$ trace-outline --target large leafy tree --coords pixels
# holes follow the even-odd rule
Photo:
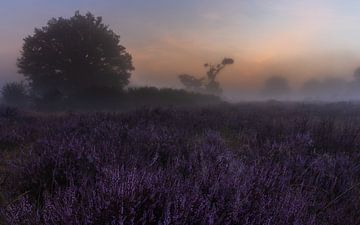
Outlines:
[[[68,19],[63,18],[51,19],[46,26],[40,28],[36,28],[34,34],[25,38],[25,42],[22,49],[21,56],[18,60],[19,71],[27,78],[34,93],[41,94],[56,91],[66,95],[91,87],[109,87],[122,88],[128,84],[131,73],[134,68],[132,64],[132,57],[120,43],[120,37],[111,30],[107,25],[103,24],[101,17],[96,17],[90,13],[83,15],[76,11],[75,15]]]

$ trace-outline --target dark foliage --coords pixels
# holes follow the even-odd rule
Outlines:
[[[43,92],[43,94],[39,96],[32,96],[32,98],[36,110],[47,111],[60,111],[64,109],[64,104],[66,104],[66,99],[62,92],[61,92],[57,89],[50,89],[48,90]]]
[[[65,96],[84,89],[95,86],[115,87],[121,88],[127,85],[130,76],[130,72],[134,69],[132,63],[132,57],[128,54],[123,46],[119,44],[120,37],[111,30],[107,25],[103,24],[101,17],[96,17],[89,13],[82,15],[77,11],[74,16],[68,19],[63,18],[53,19],[48,22],[47,26],[40,28],[36,28],[34,34],[25,38],[25,42],[18,63],[19,71],[29,80],[33,92],[41,97],[49,93],[58,92]]]
[[[29,98],[27,88],[25,84],[16,82],[6,84],[2,89],[1,92],[4,103],[9,106],[26,107],[27,107],[29,102]]]
[[[1,217],[5,224],[181,224],[316,225],[339,225],[360,224],[359,214],[360,208],[360,129],[360,104],[333,104],[323,105],[268,103],[254,104],[228,105],[194,109],[146,108],[123,114],[107,113],[52,115],[18,115],[17,120],[1,117],[0,142],[9,147],[12,142],[15,146],[8,148],[12,156],[0,164],[0,183],[3,175],[8,177],[0,189],[4,198],[1,209]]]
[[[125,92],[121,89],[117,88],[97,87],[92,87],[80,91],[68,97],[67,101],[63,103],[65,104],[63,108],[75,110],[113,110],[120,109],[123,104],[124,106],[125,96]]]
[[[138,106],[188,106],[192,107],[197,106],[203,106],[217,104],[221,102],[221,100],[219,97],[207,94],[203,94],[192,92],[187,92],[187,91],[168,88],[164,88],[160,89],[153,87],[142,87],[138,88],[130,88],[127,92],[127,106],[131,108],[135,108]]]
[[[140,107],[147,106],[187,106],[191,107],[205,105],[216,104],[221,102],[220,98],[212,95],[208,95],[167,88],[144,87],[134,88],[130,88],[123,90],[118,88],[100,87],[92,87],[80,91],[73,94],[64,99],[57,95],[52,95],[47,98],[38,99],[37,103],[38,109],[43,110],[57,111],[76,110],[87,111],[102,110],[106,111],[119,110],[123,111]]]
[[[8,98],[10,102],[5,105],[21,108],[31,108],[38,111],[51,112],[60,112],[72,110],[83,111],[124,111],[146,106],[159,106],[190,107],[211,105],[220,103],[222,101],[219,97],[212,95],[186,91],[182,90],[168,88],[142,87],[124,89],[113,87],[99,87],[94,86],[76,92],[66,97],[62,95],[62,93],[57,90],[47,91],[41,96],[36,97],[34,96],[25,98],[26,102],[22,103],[18,98]]]
[[[203,84],[203,82],[204,78],[199,78],[199,79],[187,74],[182,74],[178,76],[180,77],[179,78],[180,82],[184,85],[187,90],[194,91],[200,91]]]

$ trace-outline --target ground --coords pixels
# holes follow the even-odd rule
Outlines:
[[[73,113],[49,114],[1,109],[0,148],[2,159],[0,163],[1,207],[1,220],[6,224],[270,224],[278,225],[284,224],[360,224],[358,214],[360,207],[360,105],[355,103],[272,103],[245,103],[234,105],[224,104],[216,106],[187,109],[183,108],[144,108],[122,113]]]

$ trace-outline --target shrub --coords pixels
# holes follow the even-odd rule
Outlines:
[[[6,163],[6,173],[9,177],[4,186],[6,206],[0,210],[5,224],[253,224],[301,225],[329,224],[346,225],[359,223],[360,195],[360,155],[356,148],[342,148],[349,145],[359,146],[360,137],[344,138],[360,125],[360,106],[330,105],[278,105],[253,103],[234,106],[221,106],[193,109],[159,108],[146,108],[127,113],[96,113],[38,117],[29,125],[21,119],[0,128],[0,134],[5,139],[12,139],[2,133],[11,126],[22,139],[18,154]],[[329,116],[334,116],[330,125],[323,125]],[[335,145],[324,144],[330,141]]]
[[[9,106],[22,107],[27,107],[29,99],[27,90],[26,86],[22,83],[13,82],[7,84],[2,88],[1,92],[3,99],[4,103]]]

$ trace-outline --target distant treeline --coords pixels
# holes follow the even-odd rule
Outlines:
[[[301,87],[297,89],[292,89],[289,84],[288,80],[282,76],[275,76],[271,77],[266,80],[263,88],[261,93],[263,98],[268,99],[285,99],[290,100],[294,99],[303,100],[321,100],[330,101],[353,100],[360,100],[360,71],[358,68],[354,73],[353,78],[347,80],[337,77],[330,77],[322,79],[312,79],[305,81]]]
[[[75,110],[123,110],[146,106],[201,106],[219,103],[221,102],[220,98],[216,96],[201,94],[193,92],[189,92],[182,90],[167,88],[145,87],[139,87],[137,88],[130,88],[123,90],[104,88],[89,88],[75,94],[64,99],[54,105],[53,109],[58,110],[70,109]],[[49,105],[46,99],[39,99],[36,105],[43,109],[49,108]]]
[[[33,34],[26,37],[17,64],[19,71],[23,76],[24,81],[6,84],[1,91],[3,104],[19,107],[25,107],[42,110],[118,110],[147,105],[162,106],[193,106],[213,104],[221,101],[219,96],[223,91],[220,83],[217,79],[218,75],[228,66],[234,64],[234,59],[226,57],[219,63],[215,64],[209,63],[203,64],[207,72],[202,76],[195,76],[187,74],[182,74],[177,77],[187,91],[167,88],[163,89],[149,87],[129,88],[131,74],[135,69],[132,56],[120,42],[120,37],[103,22],[101,17],[96,17],[90,13],[83,15],[76,11],[74,16],[67,18],[60,17],[49,20],[46,26],[35,29]],[[285,76],[275,74],[266,79],[262,89],[258,90],[254,95],[256,99],[263,100],[275,99],[280,100],[311,100],[315,99],[328,100],[360,99],[360,68],[354,72],[354,80],[348,81],[336,78],[321,80],[308,80],[300,90],[293,90]]]
[[[14,107],[27,108],[44,111],[89,110],[125,110],[145,106],[183,106],[187,107],[196,106],[203,106],[213,104],[217,104],[221,102],[220,97],[212,95],[186,91],[181,89],[162,88],[150,87],[135,87],[123,89],[104,87],[96,87],[84,89],[67,96],[62,95],[60,92],[55,91],[49,92],[45,95],[37,96],[27,92],[26,86],[20,83],[10,83],[3,88],[9,96],[3,96],[3,104]],[[10,93],[12,91],[15,93]]]

